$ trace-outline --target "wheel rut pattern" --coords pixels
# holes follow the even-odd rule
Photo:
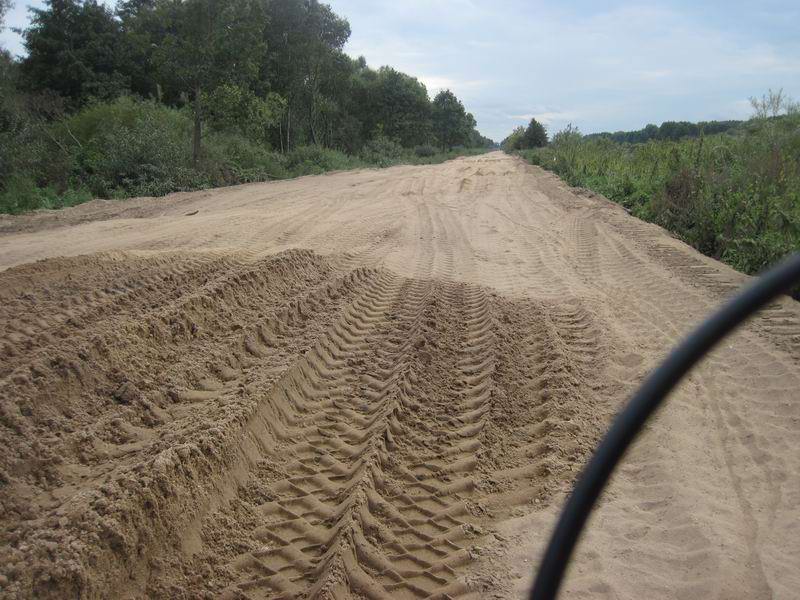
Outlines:
[[[387,275],[353,302],[341,318],[272,392],[272,404],[284,407],[280,452],[285,462],[283,476],[267,484],[263,492],[271,499],[254,507],[262,522],[251,534],[263,547],[236,557],[232,564],[241,577],[231,590],[249,597],[341,597],[355,593],[372,598],[405,597],[414,598],[457,597],[467,590],[456,578],[456,569],[468,561],[469,516],[463,499],[475,485],[468,474],[475,468],[475,453],[491,394],[492,356],[487,350],[491,342],[486,297],[478,290],[455,289]],[[425,376],[432,301],[458,307],[464,321],[464,351],[456,362],[451,389],[438,387],[443,396],[438,406],[424,405],[419,382]]]

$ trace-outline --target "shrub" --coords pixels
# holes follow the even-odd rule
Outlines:
[[[358,160],[339,151],[315,145],[298,147],[286,154],[286,168],[292,176],[318,174],[333,170],[343,170],[363,166]]]
[[[206,182],[202,176],[191,171],[188,138],[180,129],[170,128],[154,115],[145,113],[131,124],[109,123],[105,132],[99,132],[84,145],[79,153],[79,163],[83,173],[83,177],[90,189],[99,196],[108,197],[114,190],[121,189],[134,194],[157,194],[191,188]]]
[[[485,153],[488,150],[484,148],[465,148],[461,147],[452,149],[448,151],[436,151],[434,154],[426,156],[419,156],[415,154],[404,158],[404,163],[420,165],[427,164],[438,164],[463,156],[472,156]]]
[[[16,174],[9,178],[4,189],[0,194],[0,213],[17,214],[42,208],[54,209],[77,205],[92,199],[91,193],[84,189],[68,190],[62,194],[58,194],[54,188],[50,187],[42,188],[37,186],[32,177]]]
[[[87,143],[110,128],[133,128],[144,119],[165,129],[180,131],[189,135],[192,127],[191,120],[187,113],[152,101],[143,101],[128,97],[121,97],[111,102],[93,103],[55,126],[55,131],[60,132],[60,136],[65,142],[74,141],[80,143]]]
[[[5,188],[0,196],[0,211],[11,214],[15,214],[40,208],[42,200],[40,191],[33,180],[29,177],[17,174],[8,177]]]
[[[382,167],[387,167],[399,163],[404,154],[404,148],[396,141],[384,136],[379,136],[366,143],[360,154],[361,158],[364,162]]]
[[[127,195],[160,195],[174,191],[192,189],[211,184],[210,179],[190,169],[190,140],[191,123],[187,114],[152,102],[120,98],[112,102],[93,104],[53,127],[54,134],[61,140],[61,145],[72,149],[76,158],[76,177],[96,195],[102,197],[119,197]]]
[[[37,185],[53,185],[63,190],[68,184],[74,170],[75,154],[70,148],[59,143],[48,120],[62,114],[63,108],[61,101],[50,94],[34,95],[11,94],[5,97],[0,89],[0,164],[0,187],[4,186],[8,178],[13,174],[25,174],[31,177]]]
[[[285,178],[288,174],[284,164],[284,158],[279,154],[271,151],[266,147],[240,135],[229,133],[225,134],[212,134],[206,137],[206,147],[202,167],[212,173],[215,185],[225,185]]]
[[[414,154],[418,157],[422,158],[435,156],[437,153],[437,149],[433,146],[429,144],[422,145],[414,147]]]

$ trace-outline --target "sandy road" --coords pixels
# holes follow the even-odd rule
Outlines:
[[[92,203],[57,213],[0,219],[0,479],[0,597],[339,598],[513,597],[522,595],[565,491],[614,412],[644,375],[688,329],[746,279],[601,198],[573,192],[551,175],[497,152],[435,166],[359,171],[151,199]],[[594,518],[565,588],[564,598],[649,598],[790,599],[800,587],[800,309],[783,299],[727,342],[683,385],[631,453]]]

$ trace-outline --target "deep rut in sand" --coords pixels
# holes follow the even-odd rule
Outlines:
[[[540,549],[576,474],[614,413],[644,375],[691,326],[747,278],[705,257],[597,196],[569,188],[551,175],[497,153],[433,166],[354,172],[110,204],[101,201],[59,212],[0,220],[0,535],[0,598],[398,598],[523,597]],[[800,536],[796,536],[800,429],[799,387],[800,310],[783,298],[715,351],[675,394],[627,458],[591,524],[563,593],[566,598],[791,598],[800,585]]]

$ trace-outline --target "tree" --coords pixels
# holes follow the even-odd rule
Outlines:
[[[325,138],[331,138],[330,130],[341,115],[341,108],[346,102],[347,87],[353,68],[351,60],[341,50],[351,34],[349,23],[334,13],[330,7],[315,0],[272,0],[267,3],[266,12],[270,26],[265,29],[264,38],[269,52],[265,54],[261,66],[261,77],[272,90],[279,91],[288,101],[284,129],[288,147],[294,139],[321,144]]]
[[[368,84],[367,105],[363,110],[366,133],[370,136],[377,133],[396,140],[405,147],[411,147],[423,144],[429,140],[431,132],[431,106],[425,86],[416,79],[389,67],[382,67]]]
[[[644,142],[658,138],[659,127],[654,124],[649,124],[641,131],[641,139],[636,141]]]
[[[782,113],[791,114],[797,114],[800,110],[800,104],[794,101],[789,96],[785,95],[782,88],[776,91],[769,89],[767,94],[762,95],[760,99],[752,96],[749,100],[753,109],[755,118],[761,119],[765,119],[769,117],[776,117]]]
[[[546,146],[548,142],[548,137],[545,128],[534,118],[532,118],[521,139],[522,148],[534,148]]]
[[[442,90],[434,99],[432,107],[432,119],[434,135],[443,149],[450,149],[467,141],[471,129],[463,103],[449,90]]]
[[[521,144],[525,134],[525,128],[521,126],[517,126],[512,132],[501,144],[504,151],[511,152],[521,149]]]
[[[13,73],[15,69],[15,63],[10,53],[0,45],[0,99],[6,99],[13,87]],[[0,32],[4,31],[4,25],[5,17],[7,13],[13,5],[10,0],[0,0]]]
[[[72,108],[83,104],[90,98],[110,99],[127,91],[129,82],[126,72],[126,59],[119,23],[109,9],[95,0],[47,0],[44,9],[30,8],[32,15],[29,27],[22,32],[28,56],[22,61],[21,69],[24,85],[31,91],[53,90],[66,99]]]
[[[203,103],[208,122],[215,128],[222,131],[235,131],[257,142],[268,143],[270,130],[278,129],[286,107],[286,102],[279,94],[272,92],[262,99],[250,89],[232,84],[222,84],[209,93],[203,93]]]
[[[568,156],[570,160],[574,160],[574,156],[580,145],[583,137],[578,128],[569,123],[565,128],[554,135],[551,143],[552,147],[565,156]]]
[[[152,98],[161,102],[174,103],[179,99],[178,90],[168,90],[166,94],[164,87],[166,82],[160,79],[153,59],[160,44],[168,32],[169,23],[162,21],[160,11],[155,10],[160,0],[122,0],[117,3],[116,15],[120,22],[124,43],[124,49],[129,61],[128,72],[131,92],[144,98]]]
[[[152,8],[165,28],[160,40],[151,42],[155,45],[152,60],[159,77],[192,99],[194,123],[192,140],[193,162],[197,168],[201,153],[203,106],[203,94],[225,83],[246,85],[256,78],[260,59],[264,52],[263,41],[264,17],[259,4],[253,0],[159,0]]]
[[[4,28],[5,17],[8,12],[13,5],[10,0],[0,0],[0,32],[2,32]]]

